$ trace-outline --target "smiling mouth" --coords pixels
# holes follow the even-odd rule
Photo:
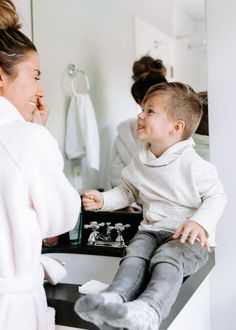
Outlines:
[[[144,126],[139,124],[138,123],[137,128],[138,130],[143,129],[144,129]]]
[[[36,102],[32,100],[30,100],[29,103],[33,108],[36,108]]]

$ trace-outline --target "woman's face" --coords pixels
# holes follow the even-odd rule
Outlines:
[[[33,51],[29,51],[26,55],[25,60],[17,64],[15,68],[16,70],[16,75],[13,79],[1,71],[0,80],[0,95],[6,97],[18,110],[24,118],[24,119],[28,121],[32,121],[33,115],[34,110],[37,103],[38,94],[42,93],[41,87],[39,82],[40,78],[40,69],[39,58],[37,53]]]

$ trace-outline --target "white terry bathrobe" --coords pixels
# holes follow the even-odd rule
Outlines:
[[[63,160],[55,140],[45,127],[25,121],[21,115],[13,105],[4,98],[0,96],[0,330],[52,330],[55,322],[49,318],[49,311],[43,286],[44,272],[40,263],[42,239],[48,237],[57,235],[70,230],[75,226],[80,210],[80,196],[69,183],[63,173]]]

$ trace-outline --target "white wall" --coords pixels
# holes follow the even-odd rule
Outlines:
[[[228,204],[218,227],[217,238],[219,246],[216,251],[216,266],[213,271],[211,277],[211,296],[212,318],[212,330],[220,330],[224,329],[231,330],[236,330],[235,314],[236,296],[236,241],[235,237],[236,231],[236,210],[235,206],[236,192],[236,177],[235,173],[236,163],[235,133],[236,115],[235,107],[236,102],[235,98],[236,88],[235,74],[236,70],[236,45],[235,41],[236,21],[235,17],[236,7],[236,2],[233,0],[221,1],[223,0],[207,0],[207,33],[208,55],[208,93],[210,116],[210,136],[211,156],[212,162],[216,164],[220,176],[228,196]]]
[[[32,37],[31,22],[31,11],[30,0],[15,0],[13,1],[16,7],[18,13],[20,17],[22,24],[22,31],[30,38]]]
[[[121,0],[117,1],[103,0],[33,0],[33,11],[34,39],[40,55],[42,67],[42,81],[47,97],[47,102],[51,110],[47,126],[58,141],[62,151],[64,147],[65,119],[70,95],[69,80],[65,71],[68,64],[73,63],[86,72],[89,78],[91,87],[90,93],[95,109],[100,133],[101,147],[101,170],[98,174],[92,173],[86,176],[87,188],[103,187],[107,188],[105,184],[109,170],[109,158],[112,144],[115,136],[118,123],[127,118],[136,116],[137,108],[131,96],[130,90],[131,84],[132,65],[135,58],[134,18],[137,16],[171,37],[173,33],[173,8],[174,0]],[[177,79],[189,83],[189,76],[194,77],[201,71],[193,63],[192,58],[196,56],[196,48],[190,51],[186,49],[186,55],[179,51],[179,57],[184,66],[177,72],[181,71],[180,75],[176,75]],[[185,20],[181,19],[183,15],[180,8],[174,17],[179,17],[177,27],[189,31],[190,26],[195,23],[185,15]],[[66,161],[65,172],[73,183],[73,163]],[[195,83],[194,88],[201,90],[198,79],[194,79]],[[196,33],[196,23],[190,31]]]
[[[34,39],[41,59],[42,69],[42,81],[47,97],[47,101],[51,110],[47,126],[59,142],[62,150],[64,146],[64,139],[66,110],[70,93],[68,79],[64,73],[68,64],[73,63],[86,72],[90,80],[91,90],[90,94],[95,108],[100,132],[101,146],[101,170],[94,182],[94,177],[88,177],[92,183],[90,187],[103,186],[108,172],[109,156],[113,139],[115,138],[117,124],[125,119],[136,115],[136,107],[130,93],[131,81],[131,70],[134,59],[134,16],[136,15],[170,35],[172,31],[172,0],[149,0],[147,6],[144,0],[121,0],[117,1],[105,0],[39,0],[33,0]],[[66,173],[69,178],[72,173],[69,162],[66,162]],[[56,8],[56,12],[51,8]]]

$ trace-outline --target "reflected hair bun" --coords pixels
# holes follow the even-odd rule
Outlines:
[[[132,78],[135,82],[136,81],[140,79],[144,79],[149,75],[156,74],[164,77],[166,74],[166,68],[163,63],[162,60],[158,59],[154,59],[150,56],[142,56],[139,60],[135,61],[133,65],[133,73]]]
[[[1,0],[0,3],[0,29],[2,30],[6,30],[10,28],[13,29],[17,29],[21,28],[21,23],[20,23],[18,14],[17,14],[15,6],[11,0]]]

